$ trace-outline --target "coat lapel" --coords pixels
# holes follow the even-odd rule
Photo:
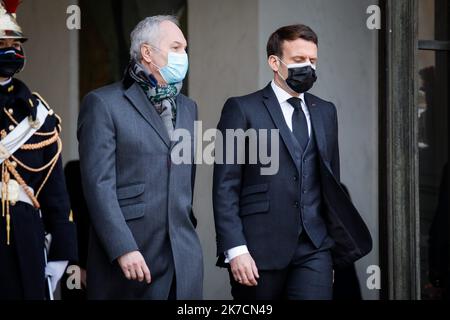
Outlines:
[[[177,107],[176,116],[175,130],[178,129],[183,129],[188,130],[191,134],[192,135],[193,133],[191,129],[192,125],[193,127],[194,120],[189,118],[189,113],[186,109],[187,106],[182,102],[184,102],[181,94],[179,94],[176,99],[176,103]],[[176,145],[182,141],[182,139],[176,139],[178,140],[171,141],[171,149],[173,149]]]
[[[274,92],[273,91],[270,84],[263,90],[264,103],[269,112],[276,127],[278,128],[283,141],[287,148],[292,159],[296,165],[298,169],[295,153],[295,148],[292,137],[292,133],[287,125],[279,104]]]
[[[134,107],[142,116],[153,128],[160,137],[169,149],[170,147],[170,140],[169,136],[160,116],[150,102],[143,91],[136,82],[125,91],[125,95]]]

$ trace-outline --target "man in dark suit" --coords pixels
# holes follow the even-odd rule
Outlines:
[[[274,74],[274,80],[265,88],[250,95],[229,99],[224,106],[218,128],[224,138],[223,149],[218,148],[218,153],[227,154],[230,142],[235,151],[244,150],[246,160],[251,155],[249,138],[243,146],[236,145],[225,133],[229,129],[240,129],[246,131],[253,129],[279,130],[279,148],[270,142],[266,148],[273,154],[278,152],[279,170],[275,175],[263,175],[261,171],[265,166],[259,158],[256,164],[220,163],[216,160],[214,175],[213,198],[219,260],[218,265],[229,269],[233,298],[238,299],[332,299],[333,266],[348,266],[371,251],[372,245],[371,236],[365,224],[340,185],[337,113],[334,105],[306,92],[311,88],[316,80],[316,69],[318,46],[317,35],[309,27],[302,25],[293,25],[281,28],[271,35],[267,45],[268,63]],[[259,144],[264,131],[258,131],[256,135]]]

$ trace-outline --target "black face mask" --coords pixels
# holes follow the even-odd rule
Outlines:
[[[288,86],[294,91],[300,94],[304,93],[310,90],[313,86],[317,79],[315,68],[313,68],[311,64],[300,64],[286,65],[280,58],[280,61],[288,67],[288,76],[285,80]]]
[[[25,64],[25,57],[23,51],[11,47],[5,48],[0,49],[0,77],[6,78],[10,78],[14,76],[14,75],[22,70]]]

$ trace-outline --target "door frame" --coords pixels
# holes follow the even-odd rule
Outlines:
[[[417,103],[417,62],[416,53],[418,46],[418,0],[380,0],[383,16],[383,24],[380,34],[380,114],[379,118],[380,130],[379,144],[380,170],[379,186],[380,198],[380,262],[382,273],[381,299],[408,300],[420,299],[420,251],[419,190],[418,128]]]

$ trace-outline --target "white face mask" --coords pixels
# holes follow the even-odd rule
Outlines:
[[[166,66],[160,67],[152,63],[154,66],[158,68],[159,72],[164,80],[165,80],[167,84],[173,84],[181,82],[185,79],[189,66],[189,62],[187,53],[182,53],[168,52],[168,62]],[[158,48],[151,46],[158,50],[162,53],[162,50]]]

